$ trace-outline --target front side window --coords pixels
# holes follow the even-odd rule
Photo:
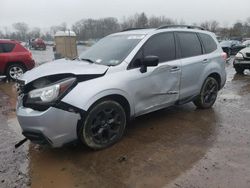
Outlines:
[[[175,43],[174,34],[172,33],[162,33],[164,34],[159,34],[154,36],[149,39],[143,48],[144,52],[144,57],[149,56],[157,56],[159,57],[159,61],[160,63],[163,62],[174,60],[176,56],[175,51]]]
[[[94,63],[110,66],[115,66],[121,63],[129,54],[135,47],[145,36],[146,35],[141,35],[137,34],[135,35],[131,34],[126,34],[122,35],[121,33],[121,35],[117,35],[109,36],[104,38],[98,42],[93,46],[84,52],[79,56],[79,59],[83,60],[87,60]]]
[[[186,32],[178,32],[177,35],[179,39],[181,51],[181,54],[182,58],[186,58],[201,55],[202,53],[202,49],[201,44],[198,37],[196,33]]]
[[[168,33],[163,33],[155,35],[148,39],[148,40],[139,51],[132,61],[132,65],[131,63],[130,67],[131,68],[139,67],[141,64],[142,59],[143,61],[143,57],[150,56],[155,56],[159,57],[159,63],[170,61],[175,59],[176,57],[175,41],[174,34],[170,32]]]

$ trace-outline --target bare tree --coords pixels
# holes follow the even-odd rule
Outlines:
[[[66,31],[67,29],[67,24],[64,22],[59,25],[55,26],[51,26],[50,28],[50,32],[53,36],[57,31]]]
[[[14,28],[18,33],[20,35],[20,39],[24,41],[26,40],[28,29],[29,31],[29,28],[27,24],[23,22],[17,22],[19,23],[14,23],[13,26]]]
[[[136,17],[135,22],[135,27],[142,28],[147,28],[148,26],[148,19],[145,13],[143,12],[144,13],[138,14],[134,17]]]
[[[33,28],[29,33],[29,38],[39,38],[41,34],[41,29],[37,27]]]
[[[217,21],[213,20],[211,21],[206,21],[202,23],[201,22],[201,27],[203,27],[208,30],[212,32],[217,32],[219,27],[219,23]]]
[[[153,16],[149,18],[149,24],[148,24],[150,28],[155,28],[165,25],[172,25],[176,24],[176,22],[169,18],[167,18],[164,16],[157,17]]]

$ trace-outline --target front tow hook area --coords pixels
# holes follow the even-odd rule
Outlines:
[[[16,144],[15,145],[15,149],[19,148],[19,147],[25,143],[25,142],[29,139],[25,138],[24,139],[20,141]]]

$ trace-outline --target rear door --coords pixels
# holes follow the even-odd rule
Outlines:
[[[201,43],[199,38],[197,34],[193,32],[176,32],[176,35],[178,39],[181,56],[181,62],[182,72],[181,76],[180,93],[180,99],[184,100],[192,97],[198,94],[200,91],[199,81],[202,79],[202,75],[204,68],[209,61],[203,54],[202,44]]]

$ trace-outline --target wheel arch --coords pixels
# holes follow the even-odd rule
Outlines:
[[[96,98],[95,96],[95,101],[90,104],[89,102],[88,105],[88,110],[85,112],[87,113],[98,103],[102,101],[109,100],[113,100],[117,102],[124,108],[126,115],[127,122],[133,117],[134,111],[132,107],[131,103],[124,95],[120,94],[107,94],[109,95],[104,95],[101,97]],[[78,121],[77,126],[77,130],[76,128],[78,139],[80,138],[79,131],[81,127],[85,120],[85,117],[83,117]]]
[[[131,113],[131,107],[129,102],[123,95],[117,94],[109,94],[111,95],[107,95],[102,97],[97,100],[92,104],[91,105],[88,109],[88,111],[91,109],[97,104],[102,101],[108,100],[112,100],[120,104],[124,109],[128,120],[130,119]]]
[[[221,77],[219,73],[215,72],[210,74],[207,76],[207,78],[210,77],[214,78],[218,83],[219,87],[220,90],[221,88]]]

